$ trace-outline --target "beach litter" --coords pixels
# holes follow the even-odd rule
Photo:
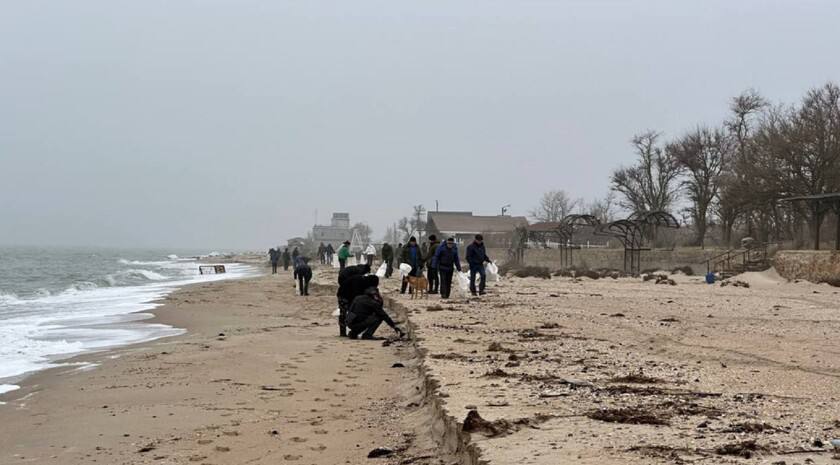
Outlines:
[[[391,449],[386,447],[378,447],[368,452],[368,458],[373,458],[386,457],[392,455],[395,451]]]

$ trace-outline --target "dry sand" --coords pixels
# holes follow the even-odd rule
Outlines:
[[[441,463],[430,458],[439,455],[429,437],[427,421],[412,347],[401,342],[384,348],[381,341],[351,341],[337,337],[337,327],[329,313],[335,308],[334,288],[314,286],[310,298],[296,297],[291,272],[280,275],[192,286],[171,295],[155,313],[160,322],[187,329],[187,335],[80,357],[101,366],[85,371],[68,368],[50,370],[28,378],[21,389],[1,397],[8,404],[0,406],[0,463],[4,464],[279,464],[347,464],[370,463],[368,452],[384,445],[397,451],[393,456],[376,462],[392,464],[411,459],[418,463]],[[391,367],[399,361],[407,368]]]
[[[312,298],[295,297],[290,275],[194,286],[172,295],[156,313],[160,321],[188,329],[187,335],[83,357],[101,365],[92,370],[55,369],[29,378],[23,389],[5,395],[0,410],[0,463],[113,464],[165,463],[232,464],[329,464],[352,463],[417,464],[606,464],[835,463],[827,441],[840,435],[840,349],[834,338],[840,328],[836,287],[786,282],[771,273],[748,273],[735,278],[751,287],[706,285],[701,278],[675,276],[676,286],[635,279],[510,278],[490,286],[490,295],[479,299],[415,300],[396,294],[397,279],[382,284],[395,314],[410,317],[411,342],[384,343],[338,339],[331,312],[335,307],[334,288],[315,284]],[[383,445],[396,451],[390,458],[368,459],[368,451]],[[334,283],[335,271],[318,271],[317,282]]]
[[[481,299],[410,301],[404,296],[395,297],[409,312],[418,346],[426,353],[426,371],[436,381],[445,413],[463,422],[472,409],[480,416],[470,418],[471,444],[488,463],[576,464],[725,463],[834,463],[828,440],[840,436],[840,346],[835,340],[840,328],[838,289],[823,285],[787,283],[771,273],[736,276],[753,287],[709,286],[697,277],[675,276],[676,286],[632,279],[510,278],[490,287],[491,294]]]

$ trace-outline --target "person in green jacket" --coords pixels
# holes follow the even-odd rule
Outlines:
[[[347,259],[352,255],[350,251],[350,241],[345,241],[338,251],[338,258],[340,267],[340,271],[345,269]]]

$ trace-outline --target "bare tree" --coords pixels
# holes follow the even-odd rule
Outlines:
[[[566,216],[572,213],[576,206],[580,204],[580,200],[573,199],[563,190],[555,190],[544,193],[540,200],[539,205],[528,213],[535,220],[539,222],[556,222],[560,221]]]
[[[755,184],[759,187],[758,191],[773,200],[790,195],[809,195],[840,191],[840,87],[833,83],[828,83],[807,93],[798,107],[780,108],[770,112],[756,132],[756,142],[760,149],[758,152],[767,158],[754,172],[758,175]],[[810,210],[811,227],[815,237],[815,247],[819,246],[819,231],[822,221],[820,212]],[[779,230],[783,215],[778,213],[772,217],[774,227]],[[794,208],[790,220],[795,223],[802,214]],[[791,229],[796,229],[796,225],[790,225]]]
[[[398,221],[397,230],[402,233],[403,241],[407,241],[411,236],[415,236],[419,233],[424,233],[426,230],[426,209],[422,204],[413,206],[413,212],[411,217],[403,217]],[[419,240],[422,238],[418,237],[416,238]]]
[[[733,151],[733,145],[732,140],[726,132],[719,129],[699,128],[688,133],[669,144],[666,148],[670,155],[683,170],[686,175],[681,183],[692,205],[688,210],[693,221],[696,233],[696,243],[702,247],[705,243],[705,238],[708,222],[708,214],[713,201],[718,197],[722,170]]]
[[[616,200],[614,191],[609,191],[603,198],[592,201],[586,209],[587,213],[595,217],[603,224],[611,222],[615,220]]]
[[[723,123],[734,140],[734,155],[723,163],[718,200],[714,206],[722,227],[723,241],[727,245],[731,244],[732,230],[739,218],[743,216],[747,220],[748,230],[752,229],[753,220],[749,205],[756,200],[744,186],[748,185],[748,179],[754,173],[753,168],[756,162],[755,147],[752,128],[756,123],[757,118],[769,104],[758,92],[752,89],[748,89],[732,99],[730,106],[731,118]],[[754,204],[753,209],[758,206]]]
[[[620,195],[619,203],[622,207],[635,212],[669,210],[676,199],[679,189],[678,178],[680,174],[681,168],[671,154],[661,148],[658,144],[660,134],[654,131],[648,131],[633,137],[632,141],[637,159],[636,164],[629,167],[623,167],[613,172],[611,179],[611,189]]]
[[[387,226],[385,232],[383,236],[383,242],[395,242],[398,240],[397,237],[397,232],[394,226]]]

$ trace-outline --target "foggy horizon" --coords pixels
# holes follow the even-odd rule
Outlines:
[[[669,2],[665,1],[460,1],[402,4],[380,1],[338,2],[116,2],[95,0],[60,3],[37,1],[7,3],[0,22],[0,245],[151,247],[220,250],[263,250],[307,233],[315,223],[328,225],[332,212],[349,212],[352,222],[368,222],[376,239],[417,204],[484,215],[499,214],[502,205],[512,204],[509,214],[526,216],[544,192],[559,189],[590,202],[607,194],[610,171],[634,161],[630,137],[649,128],[663,133],[666,141],[701,125],[716,126],[728,115],[729,99],[747,89],[755,89],[773,103],[796,104],[809,89],[840,79],[840,65],[832,57],[840,11],[832,1]]]

